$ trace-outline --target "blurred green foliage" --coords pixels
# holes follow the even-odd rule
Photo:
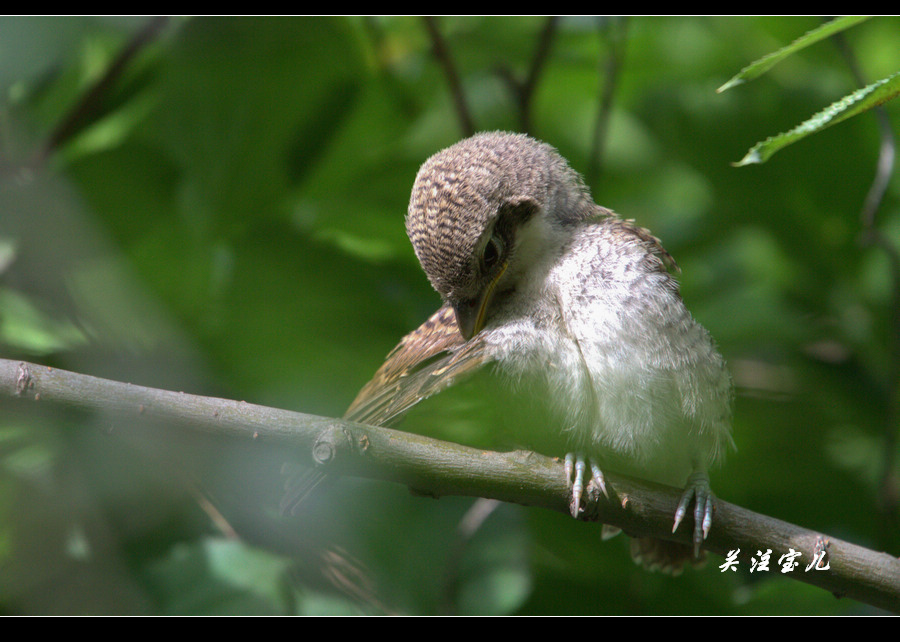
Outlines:
[[[445,71],[421,18],[202,18],[151,23],[149,18],[4,18],[0,24],[0,354],[132,383],[238,399],[338,417],[399,338],[438,306],[403,233],[403,217],[414,174],[425,157],[463,137]],[[683,296],[692,312],[715,335],[736,379],[735,454],[711,477],[714,490],[729,502],[899,556],[896,417],[896,286],[885,252],[863,243],[859,212],[875,173],[880,144],[876,121],[867,113],[792,146],[764,166],[731,167],[756,140],[790,127],[857,87],[837,49],[825,42],[788,58],[756,82],[719,95],[714,91],[741,68],[820,24],[817,18],[563,18],[554,23],[531,94],[526,83],[548,19],[459,17],[436,20],[476,128],[521,130],[527,112],[530,133],[556,146],[587,179],[598,202],[654,231],[680,263]],[[0,399],[0,610],[7,614],[499,613],[504,614],[825,614],[874,612],[869,608],[772,573],[719,573],[720,559],[676,579],[644,572],[631,563],[624,536],[601,543],[599,527],[535,509],[501,505],[462,546],[457,530],[471,499],[428,500],[386,483],[344,479],[317,495],[297,524],[277,515],[283,453],[253,452],[211,437],[186,437],[158,429],[135,435],[94,414]],[[519,446],[516,403],[462,386],[422,404],[400,427],[472,443]],[[878,17],[844,34],[870,82],[897,70],[898,19]],[[894,173],[875,223],[895,249],[900,245],[899,185]],[[93,91],[139,32],[154,27],[102,86]],[[593,144],[598,120],[606,123],[602,146]],[[600,109],[609,86],[610,110]]]

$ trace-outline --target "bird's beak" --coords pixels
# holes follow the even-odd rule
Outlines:
[[[460,333],[465,340],[469,340],[484,328],[486,320],[486,312],[493,298],[496,286],[508,266],[505,262],[494,277],[479,295],[474,298],[457,303],[452,305]]]

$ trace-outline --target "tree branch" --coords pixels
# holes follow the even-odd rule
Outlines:
[[[120,413],[130,420],[121,424],[125,429],[146,419],[161,420],[191,430],[243,439],[250,444],[283,444],[295,452],[306,453],[304,463],[321,465],[327,472],[394,481],[430,496],[455,495],[489,498],[568,513],[571,495],[561,461],[526,451],[500,453],[484,451],[408,433],[234,401],[141,387],[24,362],[0,360],[0,394],[23,401],[53,402],[91,410]],[[747,568],[760,551],[772,550],[772,561],[792,550],[801,553],[801,565],[785,576],[815,585],[836,594],[900,613],[900,559],[889,556],[720,501],[705,549],[723,556],[739,549],[736,559]],[[690,543],[691,519],[672,535],[672,518],[681,490],[608,473],[606,486],[612,489],[608,500],[592,488],[581,519],[615,525],[631,535]],[[803,570],[823,549],[829,570]],[[779,566],[769,572],[781,574]]]

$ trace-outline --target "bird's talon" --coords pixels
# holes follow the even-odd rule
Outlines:
[[[571,507],[572,516],[577,518],[581,508],[581,500],[584,494],[584,474],[588,464],[581,454],[569,453],[565,457],[565,471],[568,482],[572,489],[573,500]],[[605,497],[609,498],[604,475],[600,467],[596,461],[590,460],[591,477],[590,482],[599,489]]]
[[[581,508],[581,501],[584,491],[584,475],[586,464],[583,455],[572,453],[567,453],[565,460],[565,469],[567,480],[572,489],[572,502],[570,506],[570,511],[573,517],[577,518]]]
[[[604,496],[609,500],[609,495],[606,488],[605,482],[605,478],[599,466],[595,461],[591,460],[592,480],[597,485]]]
[[[715,507],[715,500],[709,485],[708,476],[703,472],[695,472],[689,477],[684,491],[675,512],[674,518],[673,533],[677,530],[681,522],[686,514],[691,503],[694,502],[694,529],[692,539],[695,557],[699,557],[701,545],[708,535],[711,528],[713,514]]]

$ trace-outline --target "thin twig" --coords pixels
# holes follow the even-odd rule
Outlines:
[[[605,18],[601,24],[609,22],[607,30],[609,45],[609,53],[601,62],[601,74],[603,78],[592,140],[592,146],[588,164],[587,176],[590,183],[596,183],[602,170],[603,157],[614,94],[623,60],[626,38],[627,18]]]
[[[520,82],[509,68],[502,68],[498,71],[512,90],[519,111],[521,132],[532,133],[531,112],[533,95],[538,83],[539,78],[550,52],[559,18],[555,16],[549,16],[546,21],[539,37],[532,60],[524,81]]]
[[[446,43],[438,28],[436,20],[433,16],[425,16],[423,19],[431,40],[434,54],[439,63],[443,67],[448,83],[462,131],[465,138],[472,135],[476,132],[473,120],[467,105],[459,76]]]
[[[562,461],[525,451],[502,453],[471,448],[398,431],[238,402],[142,387],[22,362],[0,359],[0,395],[27,403],[58,403],[122,416],[113,430],[126,431],[161,423],[176,428],[238,438],[252,450],[269,443],[286,452],[306,453],[307,465],[322,464],[328,472],[403,483],[429,496],[455,495],[486,498],[569,513],[571,494]],[[796,551],[806,563],[825,550],[828,569],[777,574],[821,587],[835,594],[900,613],[900,559],[877,552],[753,512],[720,500],[704,549],[725,557],[733,553],[741,565],[748,568],[757,551],[772,550],[776,556]],[[582,518],[615,526],[632,536],[665,539],[689,544],[693,528],[690,516],[676,533],[671,533],[673,515],[682,490],[609,473],[605,476],[609,497],[590,487]]]

